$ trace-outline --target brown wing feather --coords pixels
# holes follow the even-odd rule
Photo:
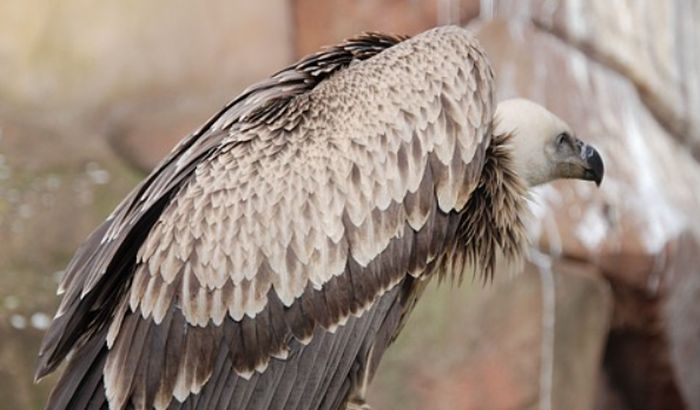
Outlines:
[[[40,372],[54,368],[76,341],[95,339],[83,326],[87,313],[75,308],[87,302],[104,312],[94,329],[110,324],[104,379],[107,400],[115,406],[154,402],[158,407],[214,401],[243,408],[248,404],[286,403],[285,408],[329,408],[345,401],[368,353],[379,333],[382,352],[397,330],[400,319],[387,320],[390,309],[400,309],[390,317],[400,317],[405,299],[398,290],[410,274],[420,278],[445,259],[444,252],[455,247],[460,216],[478,185],[488,144],[492,110],[492,74],[481,51],[470,36],[458,28],[439,28],[393,46],[401,39],[373,34],[352,40],[310,57],[246,91],[199,132],[206,138],[215,138],[203,147],[186,143],[130,197],[78,255],[68,277],[59,322],[43,351],[51,354]],[[129,242],[129,253],[116,253],[134,229],[147,237]],[[314,397],[301,398],[305,386],[314,386]],[[91,294],[119,294],[108,302]],[[458,276],[464,269],[463,263],[448,266]],[[123,267],[114,279],[113,265]],[[97,261],[80,267],[85,258]],[[114,318],[115,306],[124,306]]]

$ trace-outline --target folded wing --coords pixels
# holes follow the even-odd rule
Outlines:
[[[53,408],[98,407],[107,401],[113,406],[202,406],[266,408],[273,403],[281,408],[331,408],[347,399],[351,372],[379,339],[384,348],[395,335],[407,300],[403,286],[429,272],[454,245],[460,214],[479,182],[493,114],[491,71],[482,52],[461,28],[439,28],[408,39],[372,34],[350,40],[307,58],[244,92],[195,134],[183,141],[152,175],[131,194],[77,252],[61,286],[64,298],[42,348],[38,376],[53,370],[71,350],[75,354],[54,393]],[[464,269],[463,260],[448,267],[458,273]]]

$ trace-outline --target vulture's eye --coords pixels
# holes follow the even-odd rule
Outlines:
[[[571,138],[569,134],[565,132],[563,132],[557,136],[556,141],[557,149],[560,150],[569,148],[573,148]]]
[[[561,145],[565,143],[568,138],[568,134],[566,133],[562,133],[558,135],[557,140],[557,145]]]

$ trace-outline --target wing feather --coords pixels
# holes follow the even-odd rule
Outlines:
[[[110,324],[104,373],[105,397],[113,407],[154,403],[157,408],[203,405],[221,407],[335,408],[346,400],[370,352],[379,333],[379,356],[398,330],[403,307],[402,284],[429,274],[456,241],[458,218],[478,184],[488,143],[492,111],[492,73],[473,38],[460,28],[438,28],[407,40],[374,34],[352,40],[308,58],[249,89],[174,150],[161,166],[128,197],[75,255],[62,286],[66,293],[42,352],[46,358],[39,373],[53,369],[78,340],[90,340],[103,325]],[[102,313],[98,323],[91,319],[94,305]],[[86,321],[96,330],[87,333]]]

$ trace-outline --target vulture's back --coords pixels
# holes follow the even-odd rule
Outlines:
[[[512,253],[519,245],[522,226],[518,217],[522,187],[510,170],[508,152],[490,134],[493,106],[491,69],[475,40],[462,29],[444,26],[408,39],[372,34],[350,40],[309,57],[245,91],[200,130],[182,142],[144,182],[138,186],[75,254],[60,289],[65,292],[59,311],[43,343],[38,376],[51,371],[72,351],[67,369],[51,397],[50,408],[102,408],[107,402],[113,407],[336,409],[349,400],[360,400],[384,350],[394,338],[432,272],[459,276],[470,266],[489,273],[497,244]],[[513,217],[497,220],[492,203],[512,208]],[[485,221],[493,226],[486,233],[476,227]]]

